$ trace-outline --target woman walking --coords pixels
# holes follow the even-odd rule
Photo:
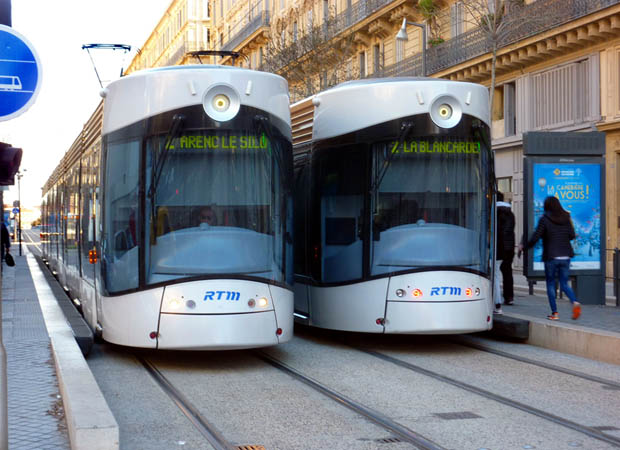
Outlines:
[[[568,283],[570,259],[575,255],[570,241],[576,237],[569,213],[563,209],[557,197],[549,196],[544,200],[544,214],[539,220],[535,233],[527,242],[526,247],[531,249],[541,237],[543,241],[543,251],[542,258],[544,263],[547,293],[552,313],[547,318],[551,320],[559,320],[559,315],[557,311],[555,284],[556,277],[559,278],[560,288],[567,295],[573,306],[572,320],[578,319],[581,313],[581,307]],[[518,250],[523,251],[522,243]]]

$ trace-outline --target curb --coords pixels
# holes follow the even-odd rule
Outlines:
[[[119,432],[118,425],[85,360],[72,331],[51,289],[34,256],[28,254],[27,259],[50,340],[69,433],[72,450],[98,450],[119,449]]]
[[[503,314],[509,317],[529,321],[529,338],[525,341],[529,344],[603,362],[620,365],[620,333],[609,332],[580,326],[573,326],[562,323],[551,323],[547,320],[512,313],[508,314]]]

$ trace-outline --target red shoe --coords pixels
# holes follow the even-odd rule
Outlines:
[[[552,313],[552,314],[547,316],[547,319],[552,320],[559,320],[559,313],[557,312]]]
[[[572,318],[573,320],[577,320],[580,317],[581,313],[581,307],[579,303],[575,302],[573,308],[572,314]]]

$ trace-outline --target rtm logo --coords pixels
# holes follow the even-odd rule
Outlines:
[[[203,301],[211,300],[213,301],[216,300],[239,301],[240,297],[240,292],[226,291],[206,291]]]
[[[441,295],[461,295],[461,288],[457,287],[432,287],[431,290],[430,296]]]

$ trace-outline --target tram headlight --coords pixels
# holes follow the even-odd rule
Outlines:
[[[448,120],[452,115],[452,109],[450,105],[446,104],[443,104],[438,107],[438,116],[444,120]]]
[[[203,108],[207,115],[213,119],[220,122],[231,120],[236,116],[240,109],[240,97],[235,89],[230,84],[220,83],[210,87],[203,95]]]
[[[168,301],[168,306],[170,310],[178,310],[181,308],[182,304],[182,303],[179,299],[175,298],[173,298]]]
[[[257,305],[262,308],[264,308],[268,306],[269,304],[268,298],[262,297],[257,300]]]
[[[222,94],[219,94],[212,98],[212,105],[215,110],[219,112],[225,112],[230,106],[230,100],[226,95]]]
[[[460,102],[454,97],[447,95],[442,95],[431,101],[430,115],[433,122],[440,128],[451,128],[455,126],[460,122],[462,115],[462,108]]]

